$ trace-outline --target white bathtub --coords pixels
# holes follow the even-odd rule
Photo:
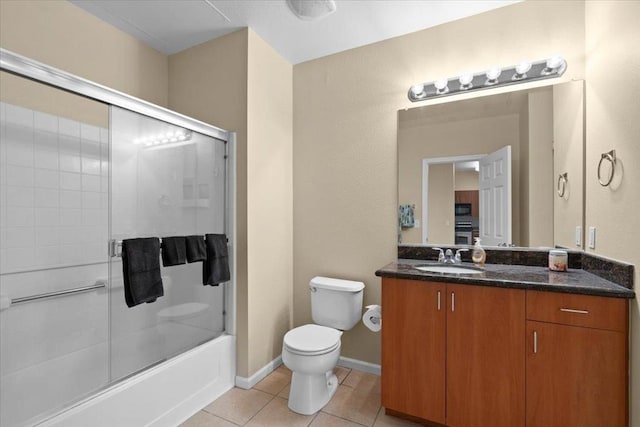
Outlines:
[[[236,336],[224,335],[123,381],[53,417],[37,425],[44,427],[54,426],[77,427],[105,427],[176,426],[234,386],[236,353]]]

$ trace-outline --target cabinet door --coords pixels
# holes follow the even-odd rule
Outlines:
[[[461,285],[447,285],[447,363],[446,424],[452,427],[525,426],[525,342],[523,338],[525,331],[525,290]]]
[[[627,352],[627,333],[580,327],[531,321],[527,321],[527,358],[526,362],[527,400],[527,427],[579,426],[584,427],[622,427],[627,425]]]
[[[389,278],[384,278],[382,288],[382,301],[384,324],[382,331],[382,405],[386,408],[413,416],[444,424],[445,420],[445,284]]]

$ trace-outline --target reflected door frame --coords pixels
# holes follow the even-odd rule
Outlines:
[[[486,153],[479,154],[458,156],[430,158],[422,158],[422,187],[421,189],[422,203],[421,222],[422,220],[421,242],[424,244],[428,243],[428,205],[429,171],[429,165],[452,163],[474,161],[478,161],[487,155]]]

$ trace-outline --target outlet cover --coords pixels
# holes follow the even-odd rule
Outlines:
[[[594,249],[595,249],[596,241],[596,227],[592,227],[594,226],[590,227],[589,226],[588,246],[589,248]]]

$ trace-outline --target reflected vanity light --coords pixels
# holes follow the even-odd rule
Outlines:
[[[166,148],[184,145],[191,144],[192,132],[181,129],[177,131],[172,131],[162,134],[157,134],[146,137],[133,139],[133,143],[136,145],[140,145],[144,149],[151,149]]]
[[[463,74],[456,78],[443,79],[412,85],[408,93],[408,97],[413,103],[442,96],[452,95],[463,92],[467,92],[512,84],[524,83],[537,80],[561,77],[567,69],[567,62],[560,55],[555,55],[547,59],[533,62],[524,61],[512,66],[503,68],[492,67],[483,72]]]

